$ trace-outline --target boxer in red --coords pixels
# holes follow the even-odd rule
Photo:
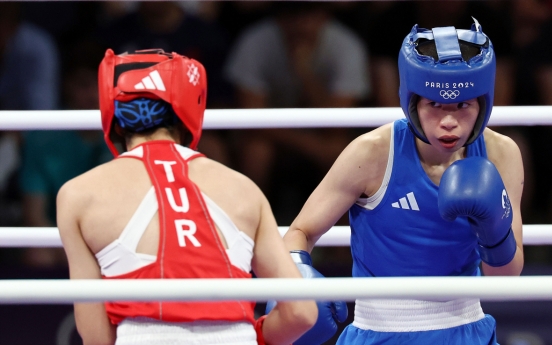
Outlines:
[[[206,72],[200,62],[176,54],[153,50],[117,55],[108,50],[99,68],[100,107],[106,142],[116,158],[66,183],[58,193],[57,204],[59,229],[68,259],[71,279],[95,279],[251,278],[251,270],[259,277],[289,278],[301,276],[285,248],[267,200],[254,183],[244,176],[194,151],[201,135],[206,99]],[[85,344],[237,344],[244,345],[269,344],[290,344],[311,327],[316,319],[316,304],[312,301],[280,302],[272,312],[258,320],[254,319],[253,311],[254,303],[241,301],[217,302],[133,302],[75,303],[75,316],[78,330]]]

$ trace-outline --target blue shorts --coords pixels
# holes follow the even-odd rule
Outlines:
[[[359,345],[402,344],[461,345],[498,345],[496,338],[496,321],[491,315],[486,315],[483,319],[468,324],[450,328],[437,330],[412,332],[379,332],[368,330],[359,329],[351,324],[346,327],[340,336],[336,345]]]

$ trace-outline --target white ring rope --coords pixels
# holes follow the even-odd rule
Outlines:
[[[376,127],[404,117],[402,110],[396,106],[388,108],[338,108],[272,109],[206,109],[203,129],[283,128],[349,127]],[[75,129],[80,130],[101,129],[99,110],[58,110],[54,111],[0,111],[0,130],[34,130]],[[552,106],[495,106],[488,125],[501,126],[519,126],[552,125]]]
[[[62,245],[58,229],[53,227],[5,227],[0,229],[0,247],[62,247]],[[552,225],[545,224],[539,225],[523,225],[523,245],[552,245]],[[350,246],[350,241],[351,231],[349,226],[334,226],[317,241],[316,246]],[[288,227],[279,227],[278,229],[282,236],[287,232]]]
[[[255,301],[308,299],[353,301],[359,298],[375,298],[447,300],[461,298],[479,298],[484,301],[552,300],[552,276],[526,276],[522,277],[409,277],[373,278],[284,279],[193,279],[129,280],[0,280],[0,304],[69,304],[75,302],[126,301],[201,301],[246,300]],[[402,109],[398,108],[349,108],[345,109],[260,109],[206,110],[204,128],[210,129],[353,127],[376,127],[403,117]],[[84,130],[101,128],[99,110],[76,111],[0,111],[0,130],[45,130],[64,129]],[[517,126],[552,125],[552,107],[544,106],[509,107],[495,107],[489,125],[500,126]],[[61,242],[57,228],[0,228],[0,247],[61,247]],[[524,225],[524,245],[552,245],[552,225]],[[335,226],[319,239],[316,246],[350,246],[350,230],[349,226]],[[287,231],[287,227],[278,227],[282,235]]]
[[[415,277],[369,278],[283,279],[187,279],[91,280],[0,280],[0,304],[67,304],[75,302],[124,301],[210,301],[233,300],[265,301],[272,300],[297,300],[304,299],[353,301],[358,298],[381,298],[431,300],[448,300],[462,298],[479,298],[484,301],[507,301],[552,300],[552,276],[524,276],[520,277]]]

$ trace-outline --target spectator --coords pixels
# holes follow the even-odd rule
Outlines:
[[[225,74],[236,88],[239,106],[243,108],[348,107],[356,106],[368,97],[369,85],[366,71],[367,61],[367,52],[359,38],[348,29],[332,19],[324,4],[307,2],[280,2],[275,5],[275,15],[251,27],[238,39],[225,68]],[[252,179],[268,194],[279,222],[291,221],[297,211],[289,200],[295,200],[300,205],[325,171],[350,139],[346,129],[292,129],[286,130],[270,130],[248,131],[240,135],[239,146],[242,159],[239,163],[240,170]],[[269,186],[277,185],[285,187],[277,189],[280,195],[274,195]],[[286,210],[278,209],[284,204]]]
[[[58,100],[58,53],[54,42],[47,33],[35,26],[23,20],[20,3],[12,2],[0,2],[0,110],[50,110],[56,108]],[[20,192],[14,186],[15,175],[19,166],[19,156],[20,134],[16,132],[6,132],[0,131],[0,196],[0,225],[18,225],[20,221],[20,207],[17,201]]]
[[[23,199],[23,217],[25,226],[46,227],[55,226],[55,198],[60,187],[68,180],[94,167],[111,159],[110,153],[103,141],[102,132],[96,131],[53,130],[55,131],[33,131],[25,133],[23,149],[21,175],[21,187]],[[63,82],[63,98],[64,108],[70,110],[81,110],[96,109],[98,102],[97,67],[103,55],[103,49],[90,42],[82,41],[71,50],[66,60]],[[42,248],[25,249],[24,256],[25,263],[34,267],[52,267],[65,263],[65,255],[62,249]]]
[[[0,104],[4,110],[48,110],[57,108],[59,82],[58,78],[59,68],[57,47],[52,39],[46,32],[22,19],[19,3],[0,3],[0,49],[2,66],[0,74]]]
[[[228,33],[232,42],[241,34],[243,30],[254,23],[264,19],[271,14],[272,4],[268,1],[223,1],[218,3],[220,7],[219,14],[217,19],[221,26],[223,26]]]

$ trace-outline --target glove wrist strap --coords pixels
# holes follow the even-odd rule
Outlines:
[[[501,242],[496,245],[492,247],[487,247],[479,244],[479,251],[482,261],[493,267],[498,267],[503,266],[507,264],[512,261],[515,255],[517,248],[517,246],[514,234],[511,228],[510,228],[507,235]]]
[[[311,266],[312,266],[312,260],[310,255],[307,251],[301,250],[293,250],[289,252],[293,260],[296,264],[298,263],[305,264]]]
[[[258,345],[266,345],[262,331],[262,327],[265,319],[266,319],[267,315],[263,315],[255,321],[255,329],[257,336],[257,341]]]

